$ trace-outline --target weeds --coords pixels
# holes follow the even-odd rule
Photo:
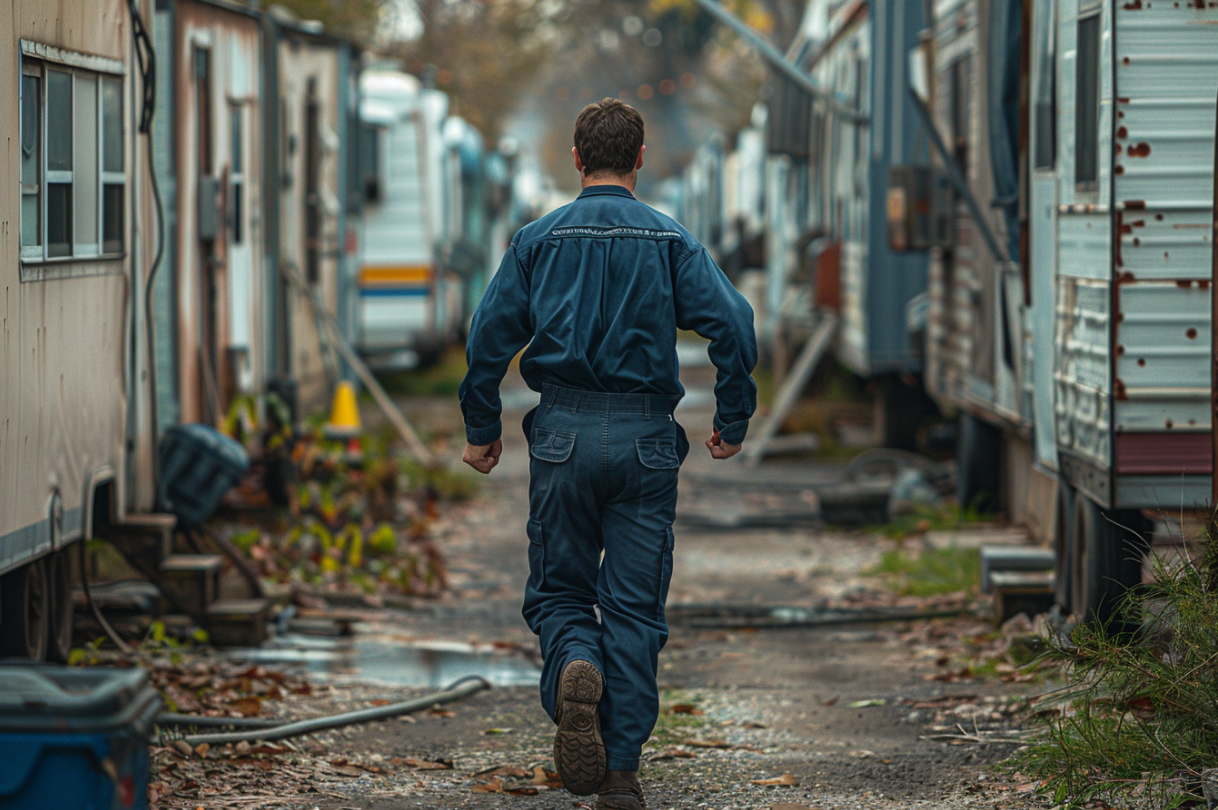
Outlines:
[[[1041,780],[1055,802],[1074,808],[1094,799],[1125,803],[1134,797],[1151,807],[1174,808],[1199,799],[1218,746],[1218,603],[1215,592],[1218,556],[1212,522],[1206,552],[1199,562],[1188,560],[1173,570],[1158,562],[1155,584],[1128,592],[1114,621],[1141,627],[1134,636],[1111,633],[1112,626],[1077,625],[1068,640],[1055,639],[1047,656],[1058,664],[1069,684],[1053,696],[1055,707],[1045,709],[1039,739],[1017,754],[1016,764],[1023,772]]]
[[[929,531],[950,531],[967,527],[993,523],[995,518],[982,512],[974,506],[962,508],[952,503],[947,504],[916,504],[912,511],[893,516],[889,523],[874,529],[878,532],[891,539],[899,540],[912,535],[925,533]]]

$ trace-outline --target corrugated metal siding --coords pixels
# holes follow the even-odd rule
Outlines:
[[[1215,98],[1218,88],[1218,9],[1159,3],[1115,4],[1116,119],[1113,175],[1117,239],[1114,337],[1115,357],[1114,402],[1118,473],[1202,474],[1208,472],[1208,456],[1196,448],[1206,446],[1210,420],[1210,289]],[[1194,435],[1166,437],[1162,433]]]

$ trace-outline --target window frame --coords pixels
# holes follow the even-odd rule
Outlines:
[[[1075,46],[1075,110],[1073,140],[1073,181],[1076,192],[1080,194],[1093,194],[1098,192],[1101,173],[1101,153],[1103,136],[1100,126],[1100,112],[1102,105],[1102,79],[1104,28],[1103,10],[1098,4],[1081,8],[1075,22],[1076,39]],[[1084,25],[1095,25],[1093,57],[1084,64],[1083,31]],[[1094,78],[1092,89],[1089,93],[1090,98],[1085,99],[1083,93],[1085,76]],[[1083,150],[1084,140],[1087,145],[1087,169],[1091,176],[1083,175]],[[1084,126],[1084,111],[1090,100],[1090,126]],[[1083,138],[1087,134],[1094,134],[1092,138]]]
[[[37,77],[39,86],[36,112],[38,119],[38,147],[37,182],[31,192],[21,180],[21,166],[17,166],[21,199],[30,194],[37,194],[39,212],[38,245],[25,245],[18,239],[20,265],[34,267],[78,263],[112,262],[126,258],[129,235],[126,210],[129,199],[129,138],[126,68],[122,62],[109,58],[65,50],[22,39],[18,50],[18,129],[24,134],[24,77]],[[81,184],[76,182],[79,127],[77,123],[77,93],[90,83],[95,97],[93,105],[94,192],[91,206],[96,222],[97,243],[86,244],[78,241],[75,224]],[[49,76],[52,72],[70,75],[72,99],[68,107],[73,137],[69,150],[72,160],[72,169],[55,171],[49,168],[48,104]],[[50,245],[49,186],[68,183],[72,189],[71,204],[67,213],[70,251],[67,255],[52,255]],[[122,171],[106,171],[106,85],[116,79],[119,83],[118,131],[121,142]],[[121,242],[116,249],[106,250],[106,189],[120,187],[119,215]],[[23,206],[18,206],[19,234],[23,225]],[[22,150],[19,144],[18,155],[20,162]],[[36,273],[30,278],[43,277]]]

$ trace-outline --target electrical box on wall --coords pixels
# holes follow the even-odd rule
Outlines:
[[[210,242],[215,241],[219,234],[220,224],[219,195],[219,180],[213,176],[203,175],[198,178],[197,221],[198,237],[201,241]]]
[[[897,251],[925,250],[935,246],[943,246],[948,244],[950,203],[947,180],[943,173],[925,165],[903,165],[890,167],[887,200],[887,217],[890,248]]]

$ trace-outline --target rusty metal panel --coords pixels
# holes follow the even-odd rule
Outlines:
[[[1057,361],[1055,401],[1058,446],[1103,469],[1111,467],[1110,348],[1111,300],[1110,285],[1107,281],[1064,277],[1058,280],[1057,307]]]
[[[1212,470],[1212,447],[1208,433],[1177,433],[1164,435],[1160,433],[1126,433],[1117,435],[1115,441],[1115,469],[1118,474],[1127,475],[1151,474],[1155,475],[1210,474]]]
[[[1194,4],[1124,3],[1114,5],[1116,102],[1113,156],[1115,268],[1113,343],[1115,347],[1114,413],[1117,473],[1174,475],[1178,492],[1180,475],[1209,472],[1211,302],[1210,298],[1215,98],[1218,93],[1218,7],[1196,8]]]

